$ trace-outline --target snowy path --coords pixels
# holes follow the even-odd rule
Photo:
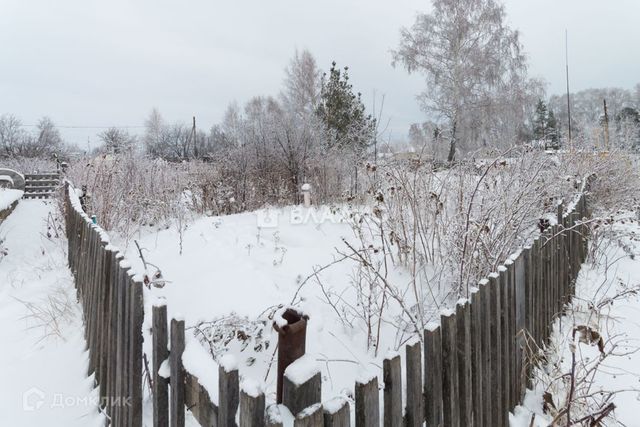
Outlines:
[[[0,425],[16,427],[29,426],[104,426],[94,404],[97,395],[92,389],[92,378],[86,377],[88,363],[80,311],[75,301],[75,292],[71,275],[66,265],[66,238],[46,237],[49,216],[55,209],[53,202],[22,200],[7,220],[0,225],[0,239],[9,254],[0,260],[0,379]]]

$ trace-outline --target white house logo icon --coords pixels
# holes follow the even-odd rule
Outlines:
[[[45,393],[41,390],[35,387],[30,389],[23,393],[23,411],[34,411],[40,408],[44,403]]]

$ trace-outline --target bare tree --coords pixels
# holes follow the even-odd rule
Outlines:
[[[60,149],[63,143],[60,133],[51,119],[45,116],[39,120],[36,128],[37,134],[35,140],[34,155],[46,155]]]
[[[58,152],[63,148],[63,141],[59,131],[51,119],[47,117],[41,118],[38,122],[33,133],[26,132],[23,127],[22,122],[14,116],[6,114],[0,117],[0,146],[4,155],[14,157],[27,157],[31,158],[40,157],[46,157]]]
[[[19,144],[21,144],[26,135],[22,127],[22,123],[16,116],[9,114],[3,114],[0,118],[0,148],[2,149],[3,155],[10,156],[15,155]]]

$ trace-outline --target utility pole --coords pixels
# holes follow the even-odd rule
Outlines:
[[[196,118],[197,117],[193,116],[192,136],[193,145],[194,149],[194,158],[198,158],[197,138],[195,137],[197,136],[196,131]]]
[[[572,147],[572,131],[571,114],[570,99],[569,76],[568,50],[568,30],[565,30],[565,43],[566,75],[567,97],[568,124],[568,135],[569,139],[570,147]]]
[[[604,131],[605,149],[608,153],[609,149],[609,119],[607,106],[606,99],[603,100],[604,108]]]

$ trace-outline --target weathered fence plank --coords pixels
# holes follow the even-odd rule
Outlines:
[[[320,403],[316,403],[316,404],[304,409],[300,412],[296,416],[294,420],[294,427],[323,427],[324,421],[322,406]]]
[[[481,324],[482,342],[482,353],[483,357],[482,362],[483,406],[483,425],[488,426],[493,426],[493,413],[492,402],[496,397],[496,393],[492,386],[492,374],[493,376],[491,353],[491,320],[492,316],[490,300],[489,284],[489,280],[482,280],[479,284],[480,304],[482,308],[482,320]]]
[[[472,361],[470,320],[470,305],[468,301],[462,300],[456,306],[456,317],[458,374],[459,380],[458,389],[460,404],[460,426],[469,426],[473,425],[472,409],[472,396],[471,369]]]
[[[374,377],[365,383],[356,382],[355,387],[355,423],[356,427],[362,427],[379,426],[379,402],[378,381],[378,377]]]
[[[517,396],[517,342],[516,319],[517,302],[515,297],[516,283],[515,262],[510,259],[506,261],[507,273],[507,307],[508,313],[507,324],[507,328],[509,340],[507,344],[508,352],[509,384],[509,394],[510,398],[508,408],[504,408],[507,413],[510,408],[515,407],[518,401]],[[508,418],[506,418],[506,424],[508,427]]]
[[[239,424],[240,427],[263,427],[265,423],[265,396],[263,392],[259,390],[251,389],[247,390],[246,387],[242,387],[240,391],[240,401]]]
[[[152,311],[152,358],[153,380],[153,419],[154,427],[168,427],[169,422],[168,405],[168,381],[159,372],[161,364],[167,360],[169,355],[168,347],[167,318],[167,309],[163,300],[154,304]]]
[[[291,373],[291,369],[296,366],[296,361],[285,370],[283,388],[283,403],[291,412],[294,416],[299,412],[308,407],[321,402],[321,376],[319,370],[315,370],[315,374],[308,378],[296,378]],[[300,379],[304,382],[297,383]]]
[[[422,384],[422,360],[421,345],[419,341],[413,344],[405,346],[406,354],[406,376],[407,390],[406,397],[407,401],[406,410],[406,420],[405,425],[408,427],[417,426],[422,426],[424,419]]]
[[[500,386],[497,392],[500,403],[501,411],[495,416],[500,419],[496,425],[508,427],[508,412],[511,403],[509,394],[511,378],[509,368],[509,361],[511,356],[509,353],[509,348],[512,338],[509,333],[509,306],[509,288],[508,273],[506,268],[502,266],[498,269],[499,273],[499,277],[497,281],[498,291],[500,318],[500,328],[499,332],[500,346],[500,359],[499,363],[500,377]]]
[[[425,368],[424,381],[425,413],[428,426],[443,426],[443,399],[442,358],[442,349],[441,328],[437,325],[432,324],[427,326],[424,332],[424,350]]]
[[[491,388],[493,391],[493,397],[491,409],[492,425],[502,427],[502,415],[505,410],[503,405],[505,392],[502,380],[505,368],[502,364],[502,358],[503,346],[501,332],[502,332],[501,317],[501,297],[499,281],[499,277],[496,273],[489,276],[488,290],[490,318],[489,322],[490,332],[491,383]],[[505,271],[502,266],[498,268],[501,273]]]
[[[458,375],[456,319],[453,311],[444,311],[441,315],[442,343],[442,376],[443,384],[442,388],[443,398],[443,417],[445,426],[456,427],[460,426],[460,406],[458,388],[458,384],[459,380]]]
[[[482,378],[483,380],[482,361],[482,306],[480,302],[480,296],[479,289],[475,288],[470,292],[471,299],[470,308],[471,312],[470,331],[472,347],[471,364],[472,390],[473,426],[479,426],[483,425],[483,389]],[[427,368],[425,365],[425,373]]]
[[[142,427],[142,384],[143,345],[142,326],[144,319],[143,283],[132,279],[130,282],[131,304],[130,308],[131,312],[130,323],[130,348],[129,367],[128,371],[129,375],[129,396],[131,401],[129,421],[131,427]]]
[[[324,405],[324,427],[350,427],[351,414],[348,400],[342,397],[338,397],[331,400]],[[400,403],[400,409],[401,407],[401,401]]]
[[[387,358],[383,360],[384,404],[384,427],[403,427],[403,418],[402,395],[403,394],[402,385],[401,358],[397,355],[391,358]]]
[[[218,412],[218,425],[232,427],[236,425],[235,418],[236,413],[239,403],[239,373],[237,367],[233,366],[225,366],[221,364],[218,370],[219,397]]]
[[[170,359],[170,384],[171,388],[170,413],[170,427],[184,427],[185,423],[185,378],[184,369],[182,363],[182,357],[185,347],[185,337],[184,320],[171,319],[170,328],[170,340],[171,344]]]

